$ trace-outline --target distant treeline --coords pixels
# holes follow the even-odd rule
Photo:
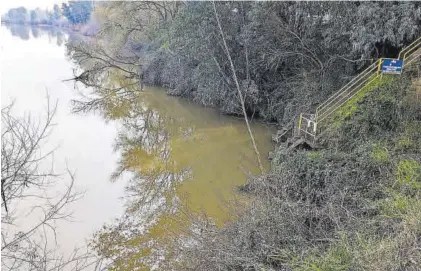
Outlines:
[[[66,26],[80,24],[85,24],[90,18],[93,8],[92,1],[69,1],[69,4],[64,3],[60,6],[56,4],[54,5],[52,10],[47,9],[43,10],[39,8],[29,10],[24,7],[12,8],[6,13],[2,15],[1,20],[3,22],[17,24],[28,24],[37,25],[41,24],[45,25]]]

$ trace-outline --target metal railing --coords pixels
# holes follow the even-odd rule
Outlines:
[[[333,95],[326,101],[317,107],[316,112],[316,117],[317,123],[325,119],[331,115],[331,114],[357,94],[362,88],[370,83],[374,80],[379,76],[378,72],[378,68],[382,60],[379,59],[362,72],[356,77],[346,84],[346,85]]]
[[[317,127],[317,123],[315,120],[315,115],[313,114],[309,114],[301,113],[299,117],[298,124],[297,135],[302,136],[303,136],[305,140],[311,144],[315,144],[316,138]]]
[[[398,56],[398,59],[401,59],[405,61],[410,55],[418,49],[421,43],[421,37],[419,37],[419,38],[412,42],[412,43],[401,50]]]
[[[316,142],[318,129],[321,122],[325,120],[341,107],[362,91],[373,82],[381,76],[381,71],[380,71],[382,63],[385,58],[380,58],[355,77],[344,86],[316,108],[316,114],[306,114],[304,113],[300,114],[296,131],[296,135],[304,137],[306,140],[310,139],[309,142],[313,144]],[[409,45],[402,49],[397,59],[403,60],[403,68],[404,68],[418,59],[421,58],[421,36]]]
[[[407,57],[404,61],[404,65],[403,65],[404,67],[407,66],[419,58],[420,58],[421,54],[421,48],[419,48],[419,49],[413,52],[409,55]]]

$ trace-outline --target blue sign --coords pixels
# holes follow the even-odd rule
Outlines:
[[[395,59],[385,59],[382,61],[381,68],[381,73],[388,73],[399,74],[402,72],[403,64],[403,60]]]

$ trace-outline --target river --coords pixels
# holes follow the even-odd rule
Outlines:
[[[167,96],[161,88],[146,88],[145,93],[135,90],[127,97],[114,97],[104,102],[98,110],[84,114],[72,114],[72,100],[81,98],[73,82],[63,80],[71,78],[76,67],[66,54],[65,42],[70,38],[65,32],[55,29],[42,29],[19,26],[9,27],[1,26],[1,48],[2,54],[1,87],[2,107],[10,103],[11,99],[15,99],[14,114],[29,112],[40,115],[45,108],[47,90],[51,100],[59,102],[54,122],[55,127],[45,148],[57,147],[54,156],[54,169],[63,173],[67,168],[75,173],[77,191],[85,191],[84,196],[69,207],[73,213],[72,222],[66,221],[58,224],[58,242],[63,253],[69,253],[75,245],[80,245],[91,238],[105,223],[110,228],[117,224],[140,228],[152,238],[176,231],[171,217],[177,217],[182,206],[190,212],[204,214],[220,224],[229,219],[229,206],[234,202],[247,202],[237,191],[238,186],[245,183],[248,176],[258,174],[259,171],[244,121],[240,118],[221,115],[216,110],[202,107],[180,98]],[[257,122],[252,122],[252,127],[266,169],[270,168],[266,157],[272,146],[270,139],[271,128]],[[137,223],[128,223],[131,217],[136,217]]]

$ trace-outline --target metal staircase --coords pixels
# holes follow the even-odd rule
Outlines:
[[[374,81],[382,80],[382,74],[381,70],[382,64],[385,60],[392,60],[387,58],[381,58],[372,64],[326,100],[316,108],[316,112],[313,114],[301,113],[295,126],[293,129],[293,142],[305,143],[311,147],[314,147],[318,138],[323,134],[319,126],[325,123],[328,118],[340,108],[357,95],[365,92]],[[403,62],[402,70],[414,63],[421,58],[421,37],[420,37],[406,47],[402,49],[397,59],[391,59],[394,60],[402,60]],[[295,143],[291,143],[290,147],[297,146]]]

